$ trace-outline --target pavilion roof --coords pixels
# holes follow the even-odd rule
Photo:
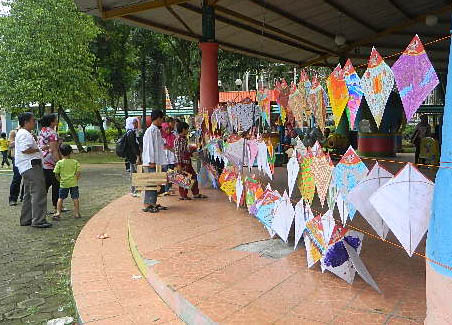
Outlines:
[[[250,0],[208,0],[215,6],[216,20],[216,40],[223,49],[254,56],[301,66],[318,65],[336,65],[339,57],[351,58],[355,66],[366,63],[373,45],[384,56],[389,56],[404,50],[414,35],[418,34],[426,46],[427,51],[436,69],[445,71],[447,67],[450,36],[451,0]],[[193,41],[198,41],[202,33],[202,15],[201,0],[144,0],[140,1],[120,0],[74,0],[81,11],[108,19],[121,19],[127,23],[140,26]],[[334,39],[338,34],[344,35],[347,42],[344,46],[337,46]],[[428,26],[425,19],[429,15],[438,16],[438,23],[433,26]],[[395,55],[387,60],[390,64],[396,60],[399,55]]]

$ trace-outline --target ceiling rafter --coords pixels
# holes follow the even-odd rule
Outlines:
[[[407,13],[397,2],[397,0],[388,0],[389,3],[400,13],[406,18],[408,19],[412,19],[413,18],[412,15]]]
[[[167,10],[179,21],[190,34],[195,35],[194,31],[190,28],[186,22],[176,13],[172,7],[166,6]]]
[[[239,29],[267,38],[278,42],[304,51],[321,55],[326,53],[323,51],[319,51],[305,46],[293,41],[285,39],[271,33],[261,30],[252,27],[231,19],[229,18],[218,15],[216,15],[215,20],[224,23]],[[198,14],[202,14],[202,8],[186,3],[178,5],[181,7],[190,11]]]
[[[386,36],[391,35],[404,30],[412,26],[423,22],[426,16],[433,14],[433,15],[438,14],[450,13],[452,8],[452,4],[448,4],[430,12],[419,15],[400,23],[379,32],[367,38],[359,40],[351,44],[344,48],[344,56],[348,56],[348,53],[357,47],[370,44],[379,39]],[[302,64],[303,67],[309,66],[317,63],[322,62],[326,59],[332,55],[328,55],[319,56],[303,63]]]
[[[363,26],[368,29],[374,32],[378,32],[379,30],[367,22],[365,20],[354,14],[349,10],[341,5],[338,4],[332,0],[324,0],[324,3],[328,5],[336,10],[340,13]]]
[[[330,39],[334,39],[335,35],[334,34],[315,25],[307,22],[301,18],[297,17],[290,13],[281,9],[262,0],[248,0],[251,2],[271,12],[279,15],[292,22],[304,27],[305,28],[310,30]]]
[[[269,31],[273,32],[284,37],[287,37],[309,46],[323,51],[332,54],[339,54],[339,53],[321,45],[315,43],[305,38],[292,34],[268,24],[261,21],[256,20],[252,18],[224,7],[216,5],[215,9],[217,13],[221,13],[239,20],[240,21],[248,24],[253,25],[258,28],[265,29]]]
[[[104,19],[110,19],[127,15],[144,12],[149,10],[161,8],[179,4],[190,1],[188,0],[150,0],[152,1],[141,2],[141,3],[129,5],[111,9],[104,9],[102,17]]]
[[[144,27],[154,29],[166,34],[176,35],[187,40],[194,41],[199,41],[202,35],[192,34],[187,31],[169,26],[158,23],[145,19],[135,16],[130,15],[126,15],[121,17],[121,19],[130,23]],[[299,62],[274,55],[258,51],[247,49],[227,42],[223,42],[219,41],[218,43],[222,48],[231,50],[235,52],[239,52],[250,56],[259,57],[273,61],[285,63],[298,66]]]

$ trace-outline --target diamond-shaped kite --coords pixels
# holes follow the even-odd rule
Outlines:
[[[375,48],[373,48],[368,63],[368,67],[361,80],[361,87],[371,112],[378,127],[379,127],[382,119],[386,104],[394,85],[394,76],[390,67],[386,64],[381,56]]]
[[[322,152],[320,155],[313,158],[312,169],[317,190],[321,205],[323,207],[327,194],[330,184],[333,171],[333,168],[331,167],[329,158]]]
[[[374,166],[366,177],[354,188],[350,192],[347,199],[353,204],[363,217],[372,227],[382,239],[385,239],[388,233],[389,229],[388,227],[381,217],[371,204],[369,200],[372,194],[376,192],[379,188],[388,182],[393,176],[389,171],[382,167],[376,162]]]
[[[302,184],[301,193],[304,200],[310,204],[312,204],[313,199],[315,194],[315,185],[314,176],[312,170],[313,156],[309,148],[306,155],[303,160],[301,164],[301,172]]]
[[[236,203],[238,209],[240,205],[241,204],[243,191],[244,188],[241,176],[239,174],[236,181],[236,190],[235,188],[236,196]]]
[[[345,79],[344,72],[341,68],[339,63],[330,75],[327,80],[328,95],[330,100],[330,103],[332,110],[336,126],[338,125],[343,114],[345,108],[349,100],[349,94]]]
[[[350,146],[349,148],[336,166],[334,170],[334,179],[338,190],[341,195],[342,193],[342,199],[346,202],[349,216],[352,221],[357,209],[348,201],[347,197],[349,192],[363,179],[367,176],[368,170],[364,163],[361,160],[352,147]]]
[[[398,60],[394,64],[392,68],[407,120],[410,121],[420,106],[432,91],[439,83],[437,75],[434,68],[429,59],[423,45],[417,34],[415,36]]]
[[[293,151],[293,155],[292,156],[289,160],[287,164],[288,181],[289,193],[289,197],[291,197],[293,192],[293,189],[295,185],[299,172],[300,167],[298,161],[296,157],[296,151]]]
[[[408,162],[402,170],[370,197],[371,204],[389,227],[410,256],[412,255],[427,230],[429,223],[434,184],[428,179],[412,164]]]
[[[348,89],[349,95],[349,99],[347,104],[348,110],[350,114],[349,118],[350,122],[350,128],[354,130],[354,125],[357,113],[360,106],[363,95],[363,92],[361,86],[361,81],[352,64],[349,58],[344,67],[344,71],[345,81]]]
[[[294,219],[295,213],[294,209],[292,205],[289,197],[285,190],[282,197],[277,203],[274,212],[274,217],[272,223],[272,228],[279,236],[283,241],[287,243],[289,233]]]

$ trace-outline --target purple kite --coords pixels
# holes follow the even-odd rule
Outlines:
[[[439,83],[437,75],[434,68],[429,59],[425,51],[423,44],[416,34],[406,49],[392,67],[396,82],[400,95],[407,120],[410,121],[420,106],[432,91]]]

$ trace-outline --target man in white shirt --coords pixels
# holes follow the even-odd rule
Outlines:
[[[164,150],[164,143],[159,128],[163,121],[163,112],[159,110],[153,110],[151,114],[152,124],[146,131],[143,138],[143,151],[142,155],[143,167],[143,172],[156,172],[156,165],[162,166],[167,164],[167,162]],[[157,205],[157,191],[145,191],[144,200],[144,207],[143,211],[146,212],[156,213],[167,208]]]
[[[47,194],[42,162],[42,153],[35,139],[31,133],[35,126],[35,120],[32,113],[27,112],[19,115],[19,123],[21,127],[16,136],[15,147],[15,164],[19,171],[23,179],[24,187],[24,199],[20,219],[20,226],[30,226],[38,228],[48,228],[53,225],[46,221],[47,201]]]

